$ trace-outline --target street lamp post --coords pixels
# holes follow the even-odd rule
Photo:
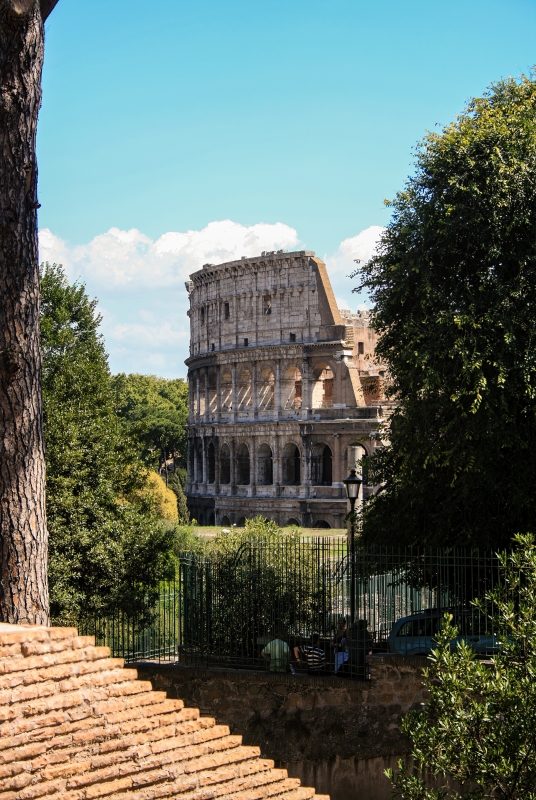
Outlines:
[[[355,469],[351,469],[349,475],[343,482],[345,486],[347,497],[349,499],[351,508],[350,517],[350,547],[351,569],[351,590],[350,605],[351,623],[355,623],[355,591],[356,587],[355,564],[355,503],[358,498],[360,487],[363,481],[357,475]]]

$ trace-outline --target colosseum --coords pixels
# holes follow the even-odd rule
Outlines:
[[[360,455],[360,461],[380,445],[378,431],[384,416],[381,403],[385,370],[374,361],[375,334],[369,326],[367,312],[353,313],[338,309],[325,265],[312,251],[289,252],[277,251],[218,265],[206,264],[185,284],[190,298],[190,355],[187,360],[189,385],[188,458],[187,500],[191,515],[199,524],[240,525],[248,518],[261,515],[282,525],[297,524],[305,527],[342,528],[348,508],[342,479],[348,474],[349,461]],[[365,498],[372,488],[363,486]]]

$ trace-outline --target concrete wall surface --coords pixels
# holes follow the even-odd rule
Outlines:
[[[382,655],[371,657],[371,681],[355,681],[335,677],[295,676],[290,674],[204,669],[161,664],[135,664],[141,678],[150,679],[155,689],[167,691],[169,697],[176,697],[227,724],[233,733],[241,733],[245,744],[260,744],[262,756],[273,759],[293,776],[302,777],[335,800],[387,800],[390,796],[390,784],[383,774],[385,768],[396,765],[396,759],[409,751],[409,741],[400,733],[400,722],[403,715],[426,700],[422,680],[423,659]]]

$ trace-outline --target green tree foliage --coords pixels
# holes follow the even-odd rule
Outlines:
[[[362,270],[363,285],[369,289],[374,304],[373,323],[380,335],[377,355],[389,365],[397,406],[390,425],[390,446],[369,462],[371,481],[385,487],[369,505],[364,516],[364,538],[371,543],[506,546],[517,531],[531,529],[536,517],[536,127],[536,80],[525,76],[518,81],[509,79],[492,86],[484,97],[473,99],[463,113],[440,133],[429,133],[417,149],[415,174],[392,203],[393,215],[377,254]]]
[[[503,588],[490,593],[488,600],[494,603],[496,628],[502,647],[489,663],[478,661],[467,642],[452,649],[451,642],[457,632],[451,624],[445,625],[438,638],[438,647],[431,657],[431,665],[425,672],[425,684],[431,698],[421,711],[412,712],[403,720],[403,730],[412,740],[413,767],[408,767],[400,760],[398,773],[387,772],[394,786],[394,796],[410,800],[447,800],[496,798],[500,800],[536,800],[536,616],[534,605],[536,590],[536,548],[532,536],[516,537],[517,547],[514,554],[502,556]]]
[[[117,398],[117,408],[126,430],[138,441],[142,457],[154,468],[160,467],[168,457],[173,457],[176,465],[181,468],[186,468],[186,437],[184,426],[187,422],[188,408],[188,387],[186,382],[181,379],[168,380],[151,375],[129,374],[120,373],[112,379]]]
[[[177,499],[178,519],[179,523],[183,525],[188,524],[190,519],[189,511],[187,505],[186,497],[184,491],[179,470],[177,470],[168,477],[168,488],[175,493]]]
[[[191,530],[182,529],[178,537],[178,542],[185,592],[192,599],[186,610],[185,635],[188,646],[195,648],[203,629],[202,646],[207,654],[212,652],[214,656],[254,660],[259,657],[258,637],[282,634],[309,635],[325,623],[323,608],[337,602],[338,590],[326,586],[317,548],[300,539],[300,528],[287,534],[272,521],[259,517],[247,520],[244,528],[233,528],[230,533],[211,537],[196,536]]]
[[[43,387],[47,474],[47,509],[49,533],[49,572],[52,619],[62,623],[75,623],[83,617],[106,613],[113,608],[141,609],[161,579],[172,574],[174,533],[160,524],[153,513],[151,500],[141,497],[147,471],[127,437],[117,415],[104,344],[98,331],[100,318],[96,311],[96,301],[88,298],[83,285],[69,283],[61,266],[46,264],[42,270],[41,335],[43,354]]]

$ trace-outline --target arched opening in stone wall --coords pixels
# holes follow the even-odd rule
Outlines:
[[[228,516],[223,516],[220,523],[222,527],[229,527],[230,525],[230,520]]]
[[[272,451],[268,444],[264,443],[258,448],[257,459],[258,463],[257,468],[257,485],[273,485],[273,462]]]
[[[222,444],[220,451],[220,484],[230,484],[231,476],[231,466],[230,449],[228,444]]]
[[[329,365],[318,365],[314,371],[314,379],[312,395],[312,408],[329,408],[333,407],[334,399],[334,375]]]
[[[329,529],[332,527],[331,526],[327,521],[323,520],[319,520],[313,524],[315,528],[324,529]]]
[[[237,485],[249,485],[250,481],[250,460],[249,449],[245,443],[241,443],[238,448],[236,454],[236,481]]]
[[[239,374],[238,391],[238,408],[242,410],[246,410],[252,406],[252,389],[251,374],[248,369],[242,369]]]
[[[204,415],[205,411],[205,377],[204,373],[201,373],[198,378],[199,394],[199,407],[198,411],[199,415]]]
[[[319,443],[314,445],[312,449],[311,468],[311,475],[312,485],[319,486],[328,486],[332,485],[332,452],[328,445],[323,443]]]
[[[291,518],[287,520],[287,527],[299,526],[299,524],[298,520],[294,518]]]
[[[355,469],[357,474],[362,478],[364,486],[368,484],[368,456],[366,448],[359,442],[354,442],[348,446],[346,453],[346,462],[345,466],[348,470]]]
[[[209,409],[210,413],[216,413],[217,409],[217,379],[215,371],[211,370],[208,375],[208,385],[209,405]]]
[[[222,411],[232,411],[232,376],[230,371],[224,370],[221,375],[221,405]]]
[[[293,365],[286,368],[283,377],[283,407],[286,409],[299,409],[302,405],[302,376],[300,370]]]
[[[275,379],[274,374],[270,367],[263,367],[260,372],[258,388],[258,398],[259,410],[268,410],[274,408],[274,397]]]
[[[214,512],[209,512],[207,516],[207,525],[212,526],[216,525],[215,524],[215,516]]]
[[[301,481],[301,463],[300,452],[297,446],[293,443],[287,443],[283,449],[282,460],[282,482],[284,486],[300,485]]]
[[[215,480],[215,450],[214,445],[211,441],[208,445],[207,450],[206,456],[207,460],[207,482],[210,484],[214,484]]]
[[[195,439],[195,454],[197,474],[197,482],[202,484],[203,480],[203,454],[202,449],[203,447],[201,439]]]
[[[237,523],[236,522],[237,527],[245,527],[246,518],[244,517],[240,517]]]

